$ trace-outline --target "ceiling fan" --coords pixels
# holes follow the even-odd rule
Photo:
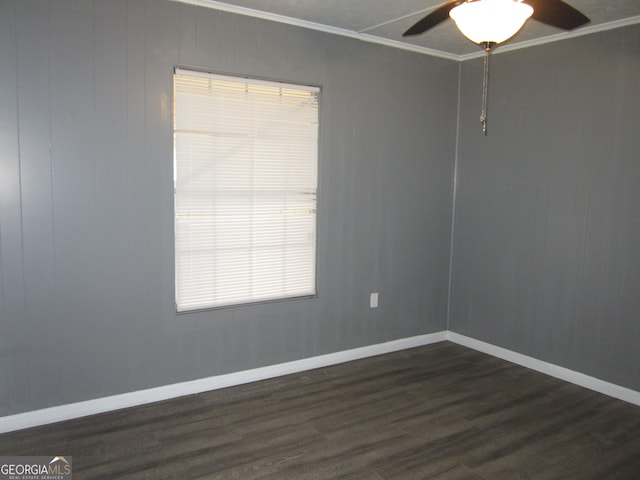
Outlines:
[[[473,42],[480,45],[485,51],[482,109],[481,118],[483,133],[487,135],[487,107],[489,68],[489,55],[495,47],[515,36],[523,27],[529,18],[551,26],[566,30],[572,30],[589,22],[589,18],[573,7],[561,0],[449,0],[418,21],[405,32],[402,36],[411,36],[421,34],[450,18],[452,18],[463,35]]]

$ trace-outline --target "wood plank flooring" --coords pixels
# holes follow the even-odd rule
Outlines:
[[[558,479],[629,480],[640,479],[640,408],[451,343],[446,342],[232,388],[26,430],[0,435],[0,455],[72,455],[75,479],[355,479],[364,480],[405,479],[487,480],[508,479]]]

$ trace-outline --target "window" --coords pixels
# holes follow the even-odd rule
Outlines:
[[[318,88],[219,75],[176,69],[174,77],[174,171],[176,306],[178,312],[315,295],[316,259],[316,206],[318,150]]]

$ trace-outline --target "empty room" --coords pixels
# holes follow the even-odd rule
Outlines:
[[[635,0],[0,0],[0,479],[470,479],[640,479],[640,2]]]

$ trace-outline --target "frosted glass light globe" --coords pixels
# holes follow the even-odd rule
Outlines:
[[[500,43],[506,41],[518,32],[533,13],[533,9],[530,5],[523,3],[519,0],[473,0],[461,4],[453,8],[449,14],[462,34],[475,43],[481,44],[486,43]]]

